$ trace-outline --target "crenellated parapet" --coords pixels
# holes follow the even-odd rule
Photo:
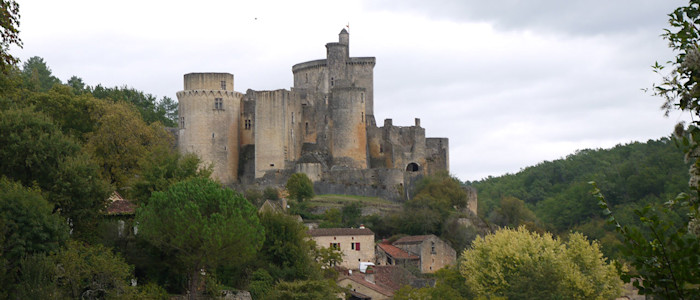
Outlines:
[[[240,98],[244,95],[242,93],[234,91],[218,90],[184,90],[176,93],[177,98],[184,97],[200,97],[204,96],[205,97],[209,96],[210,97],[236,97]]]

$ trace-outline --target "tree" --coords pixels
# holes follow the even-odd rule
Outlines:
[[[76,241],[70,241],[66,248],[59,252],[54,258],[56,267],[56,283],[66,296],[73,299],[111,299],[135,298],[135,290],[130,284],[133,274],[132,268],[119,256],[103,246],[99,245],[92,246]]]
[[[30,186],[35,182],[43,189],[48,190],[49,186],[53,183],[58,172],[60,162],[66,157],[73,156],[80,150],[80,146],[73,140],[63,134],[60,130],[46,115],[34,112],[30,107],[0,111],[0,173],[20,182],[26,186]]]
[[[19,5],[13,0],[2,0],[0,8],[0,27],[3,27],[0,31],[0,37],[3,39],[0,42],[0,69],[6,73],[10,66],[15,65],[19,60],[13,56],[8,52],[9,48],[13,44],[22,48],[22,42],[19,36]]]
[[[261,263],[261,267],[266,269],[272,277],[278,280],[317,279],[320,275],[318,266],[313,259],[312,254],[315,249],[315,244],[308,237],[307,233],[307,228],[292,216],[277,213],[265,212],[260,215],[260,220],[264,227],[265,235],[265,240],[259,254],[257,261]]]
[[[139,173],[139,161],[150,155],[153,150],[170,145],[171,137],[158,122],[150,125],[144,122],[129,104],[123,102],[111,103],[102,101],[92,118],[96,125],[96,129],[86,135],[86,143],[85,147],[95,158],[102,171],[102,176],[110,181],[119,190],[124,189],[135,175]]]
[[[149,154],[141,158],[138,164],[139,173],[130,182],[131,189],[129,191],[130,198],[145,204],[148,200],[153,192],[160,191],[164,191],[174,183],[195,177],[208,178],[212,172],[212,165],[206,166],[197,155],[192,153],[180,154],[169,147],[160,147],[155,149]]]
[[[41,192],[38,188],[26,188],[18,182],[11,181],[4,177],[0,177],[0,222],[2,233],[0,252],[0,257],[16,262],[22,257],[28,254],[41,253],[46,253],[57,250],[68,237],[68,229],[63,219],[53,212],[53,207],[42,197]]]
[[[312,182],[305,173],[296,173],[291,175],[287,182],[285,186],[289,194],[289,196],[295,199],[299,202],[310,199],[314,197],[313,184]]]
[[[98,167],[88,155],[79,153],[80,147],[77,142],[62,133],[59,129],[48,117],[41,113],[34,112],[31,107],[0,111],[0,173],[27,186],[37,185],[42,191],[47,192],[46,199],[54,205],[53,210],[68,218],[74,226],[76,237],[83,238],[83,233],[92,230],[101,213],[111,188],[99,175],[100,171]]]
[[[605,261],[596,242],[590,243],[583,235],[576,233],[570,235],[568,241],[564,242],[547,234],[541,235],[529,232],[523,226],[516,229],[502,229],[493,234],[475,240],[471,248],[465,251],[460,262],[460,272],[466,279],[467,284],[478,296],[532,299],[608,299],[618,297],[621,293],[622,282],[617,276],[616,268]]]
[[[623,270],[621,278],[627,283],[637,278],[633,283],[641,295],[653,295],[655,299],[696,299],[700,297],[700,269],[698,253],[700,253],[700,240],[696,234],[689,231],[688,223],[677,224],[669,217],[671,213],[668,207],[657,208],[651,205],[647,205],[640,209],[636,209],[635,213],[649,231],[645,233],[635,226],[622,226],[609,208],[606,200],[594,182],[592,182],[594,189],[593,194],[598,200],[598,204],[607,218],[608,223],[614,226],[616,231],[624,237],[624,243],[620,250],[634,268],[630,270]],[[697,211],[697,202],[692,201],[687,194],[682,194],[666,205],[681,205],[689,209],[689,215],[693,216]]]
[[[293,282],[283,281],[279,282],[275,287],[264,299],[277,300],[303,300],[307,299],[330,300],[338,299],[337,295],[342,289],[336,284],[334,280],[298,280]]]
[[[172,185],[166,192],[155,192],[146,205],[137,210],[136,219],[139,225],[139,234],[156,246],[167,251],[176,251],[176,257],[188,271],[190,299],[195,299],[200,281],[202,269],[212,273],[217,266],[225,264],[241,264],[253,258],[262,245],[264,237],[264,230],[257,216],[255,208],[245,198],[229,189],[221,188],[219,184],[207,178],[192,178]]]
[[[52,75],[52,71],[47,65],[43,58],[35,56],[28,59],[23,65],[22,74],[25,84],[31,91],[40,92],[45,92],[51,89],[55,84],[61,84],[61,81],[56,77]]]

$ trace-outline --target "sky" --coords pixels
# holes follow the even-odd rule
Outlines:
[[[65,82],[75,74],[88,85],[127,86],[161,97],[176,99],[175,93],[183,89],[183,74],[194,72],[232,72],[235,91],[289,89],[293,84],[291,68],[296,63],[325,58],[325,43],[337,41],[339,32],[349,24],[351,56],[375,56],[377,61],[374,71],[375,117],[378,124],[391,117],[395,126],[412,126],[419,117],[428,137],[447,137],[450,141],[450,173],[467,182],[518,171],[541,162],[559,159],[582,149],[595,149],[668,136],[677,122],[690,120],[690,114],[674,111],[666,118],[660,108],[663,100],[647,91],[661,76],[652,72],[651,65],[671,60],[675,55],[660,36],[668,25],[667,14],[687,2],[676,0],[527,0],[447,0],[359,1],[303,0],[289,1],[69,0],[20,0],[20,34],[24,47],[11,51],[23,61],[34,56],[42,57],[58,78]]]

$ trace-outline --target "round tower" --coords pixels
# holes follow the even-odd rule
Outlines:
[[[184,76],[184,90],[177,93],[179,117],[179,137],[178,148],[180,153],[196,153],[205,164],[213,164],[213,171],[212,176],[225,184],[237,181],[239,143],[238,138],[238,129],[241,101],[243,95],[234,91],[233,75],[228,73],[189,73]]]
[[[353,168],[367,168],[367,136],[365,122],[366,117],[365,110],[365,105],[361,100],[361,95],[365,92],[365,88],[349,87],[337,87],[332,89],[331,99],[329,99],[330,126],[330,150],[334,166]]]

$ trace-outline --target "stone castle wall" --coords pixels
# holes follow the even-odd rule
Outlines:
[[[233,75],[222,73],[185,74],[185,90],[177,93],[179,101],[179,112],[180,118],[178,136],[179,149],[181,153],[192,152],[198,154],[205,163],[213,163],[216,167],[213,175],[225,182],[235,181],[237,177],[239,151],[238,136],[238,119],[242,94],[232,90],[233,84]],[[225,88],[231,87],[231,90],[222,89],[222,81]],[[218,89],[206,89],[211,87],[218,87]]]
[[[325,59],[304,62],[292,66],[294,85],[290,90],[257,91],[249,89],[245,95],[234,91],[233,75],[228,73],[191,73],[185,75],[184,90],[178,93],[181,127],[178,131],[178,147],[181,153],[194,152],[205,162],[214,164],[214,177],[227,184],[283,185],[287,177],[296,172],[306,173],[314,181],[318,193],[333,193],[375,196],[399,201],[407,198],[407,188],[423,175],[446,169],[449,162],[447,138],[427,138],[418,118],[414,126],[394,126],[389,118],[382,127],[377,127],[374,117],[373,72],[376,61],[375,57],[349,57],[349,34],[343,29],[337,42],[326,44],[327,54]]]

